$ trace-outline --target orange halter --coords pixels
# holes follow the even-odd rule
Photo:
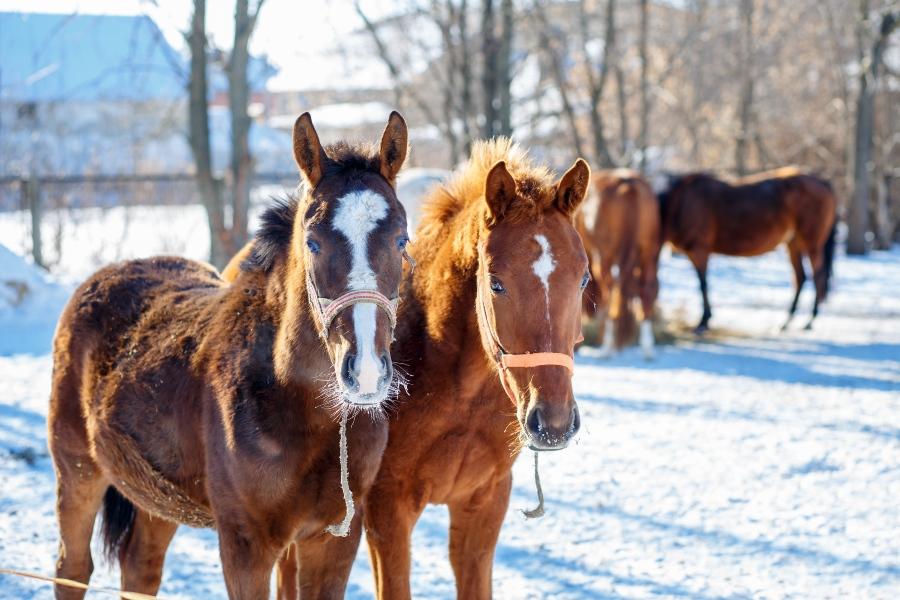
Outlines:
[[[512,403],[516,405],[516,398],[507,380],[509,368],[530,368],[542,366],[558,366],[565,367],[569,372],[571,377],[574,373],[574,359],[572,355],[566,353],[550,352],[541,352],[518,354],[510,354],[504,347],[501,342],[488,312],[488,299],[491,293],[489,279],[482,243],[479,247],[479,260],[482,266],[478,273],[477,280],[477,315],[480,327],[491,351],[491,355],[498,367],[498,374],[502,387]],[[579,330],[575,343],[579,343],[584,339]]]

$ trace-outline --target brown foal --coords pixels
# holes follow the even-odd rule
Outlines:
[[[407,124],[393,112],[378,149],[337,144],[324,149],[307,113],[294,126],[294,155],[307,186],[299,199],[280,203],[266,213],[252,250],[228,287],[209,265],[171,257],[124,262],[101,270],[78,288],[61,316],[54,344],[54,368],[49,421],[49,443],[57,475],[60,542],[57,576],[87,583],[92,570],[90,542],[96,514],[104,506],[104,534],[108,550],[120,558],[122,589],[153,594],[159,589],[165,552],[179,524],[217,528],[224,576],[230,599],[267,599],[272,566],[291,542],[296,542],[301,567],[291,583],[315,597],[343,597],[347,577],[333,576],[335,538],[324,530],[345,515],[339,464],[339,425],[334,413],[354,410],[375,411],[397,391],[389,353],[406,236],[406,216],[393,187],[407,151]],[[350,487],[360,501],[373,481],[387,440],[387,422],[358,417],[348,425]],[[57,586],[57,598],[83,598],[84,591]]]

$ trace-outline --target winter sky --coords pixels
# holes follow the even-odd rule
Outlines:
[[[362,26],[351,1],[333,2],[325,0],[265,0],[251,45],[252,52],[265,55],[281,70],[268,86],[274,90],[290,90],[340,86],[342,82],[353,80],[355,85],[383,84],[385,75],[381,69],[368,64],[364,67],[348,67],[348,57],[341,52],[337,42]],[[193,2],[185,0],[0,0],[0,11],[133,15],[142,14],[150,16],[162,30],[174,48],[184,50],[183,32],[188,28]],[[215,46],[230,47],[233,34],[233,2],[222,0],[207,1],[207,28]],[[384,14],[392,4],[387,0],[370,0],[362,5],[370,15]]]

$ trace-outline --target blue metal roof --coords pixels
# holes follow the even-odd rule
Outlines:
[[[184,58],[170,46],[155,23],[145,15],[126,16],[0,12],[0,98],[20,101],[85,100],[172,99],[185,95],[186,67]]]

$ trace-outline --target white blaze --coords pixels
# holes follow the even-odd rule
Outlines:
[[[548,325],[549,335],[547,340],[548,348],[552,337],[552,326],[549,311],[550,306],[549,293],[549,277],[555,269],[556,263],[554,259],[550,244],[545,235],[541,234],[536,234],[534,238],[541,248],[541,253],[532,265],[533,271],[543,285],[545,294],[545,317]]]
[[[377,279],[368,258],[368,235],[377,228],[377,223],[387,215],[388,205],[384,197],[370,190],[363,190],[341,197],[338,201],[338,206],[334,219],[333,226],[347,238],[351,248],[351,269],[348,275],[348,287],[350,291],[369,289],[377,289]],[[358,303],[353,306],[354,333],[356,338],[359,394],[364,395],[373,394],[378,391],[378,383],[382,376],[382,365],[380,357],[376,356],[374,340],[376,329],[377,306],[370,303]]]

